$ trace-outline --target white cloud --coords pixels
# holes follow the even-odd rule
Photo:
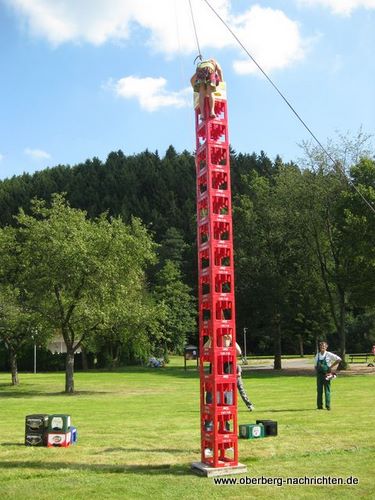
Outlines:
[[[56,45],[66,42],[86,42],[99,45],[111,40],[126,40],[130,38],[132,29],[136,24],[147,30],[147,38],[144,43],[167,55],[179,52],[195,52],[196,46],[188,1],[176,0],[74,0],[3,0],[20,16],[30,33],[34,36],[47,39],[51,44]],[[194,12],[202,41],[202,47],[208,43],[212,47],[221,47],[228,44],[228,36],[225,29],[208,8],[201,0],[192,0]],[[228,18],[230,0],[212,0],[212,5]]]
[[[24,151],[25,154],[33,159],[38,160],[46,159],[50,159],[51,157],[51,155],[43,150],[37,149],[26,148]]]
[[[290,20],[282,11],[268,8],[262,8],[256,5],[245,14],[236,18],[237,32],[238,36],[261,67],[267,72],[288,66],[294,62],[303,59],[306,50],[308,46],[308,42],[301,39],[298,23]],[[247,58],[234,61],[234,68],[239,74],[259,72],[254,63]]]
[[[163,77],[155,78],[148,77],[140,78],[133,76],[127,76],[115,82],[112,81],[108,82],[107,87],[114,91],[120,97],[127,99],[137,98],[142,109],[152,112],[164,107],[174,107],[178,108],[191,106],[192,96],[191,87],[178,92],[172,92],[165,89],[167,82]]]
[[[11,0],[4,0],[15,10],[24,22],[29,32],[34,36],[45,38],[53,45],[69,42],[85,42],[97,45],[116,40],[125,41],[130,39],[133,29],[137,27],[143,28],[144,44],[154,51],[162,54],[169,59],[180,53],[193,55],[198,53],[188,1],[178,0]],[[231,11],[232,0],[211,0],[211,5],[232,28],[252,55],[269,71],[287,66],[304,57],[308,42],[303,40],[298,23],[290,19],[281,11],[255,5],[236,16]],[[225,27],[206,4],[200,0],[191,0],[201,50],[205,56],[217,56],[209,52],[227,48],[231,48],[242,54],[242,50]],[[240,73],[248,73],[254,70],[251,64],[241,60],[235,62],[234,69]]]
[[[84,41],[98,45],[112,38],[129,38],[128,25],[132,8],[128,9],[123,0],[52,0],[3,0],[19,14],[26,27],[33,36],[44,38],[54,45],[58,45],[62,43],[71,41],[76,42]],[[131,4],[135,2],[130,0]]]
[[[305,5],[314,6],[321,6],[329,8],[334,14],[344,15],[348,16],[356,9],[360,8],[371,9],[375,9],[375,0],[298,0],[298,3]]]
[[[343,56],[340,54],[336,54],[331,65],[330,71],[332,75],[340,72],[344,66],[343,60]]]
[[[1,162],[4,158],[4,154],[3,156],[0,152],[0,160]]]

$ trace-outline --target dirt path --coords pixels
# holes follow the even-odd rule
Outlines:
[[[298,374],[315,375],[313,357],[309,356],[308,357],[302,358],[282,359],[282,368],[281,373],[290,374]],[[244,364],[240,361],[240,365],[244,371],[263,370],[273,370],[273,359],[262,359],[256,360],[248,360],[248,364]],[[356,364],[351,364],[349,369],[340,372],[340,375],[372,374],[375,374],[375,367],[368,367],[366,363],[360,363]]]

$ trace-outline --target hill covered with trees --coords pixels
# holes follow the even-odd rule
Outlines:
[[[272,161],[265,153],[243,154],[231,151],[231,162],[234,227],[238,340],[242,342],[242,328],[247,327],[248,353],[275,353],[275,366],[279,366],[281,353],[312,353],[318,338],[328,338],[332,349],[345,354],[346,350],[368,352],[374,340],[375,269],[375,216],[338,169],[331,168],[317,150],[307,148],[304,165],[284,164],[279,157]],[[107,225],[115,220],[129,228],[138,220],[142,228],[142,237],[153,242],[154,254],[145,265],[142,289],[147,296],[142,303],[158,310],[158,326],[154,325],[141,342],[149,344],[149,349],[139,349],[132,343],[130,330],[123,336],[114,333],[114,324],[104,323],[98,330],[98,335],[86,343],[87,350],[102,358],[104,363],[137,359],[157,348],[180,352],[186,341],[197,343],[195,319],[196,260],[195,171],[194,157],[187,151],[178,154],[171,145],[164,156],[147,151],[127,157],[122,151],[110,153],[105,163],[96,158],[74,166],[59,165],[31,175],[25,174],[0,182],[0,221],[4,253],[4,233],[24,226],[27,216],[36,221],[44,218],[32,208],[31,200],[36,197],[46,202],[45,207],[53,206],[55,193],[63,193],[68,207],[77,211],[89,221],[107,220]],[[351,182],[370,202],[375,203],[375,163],[373,157],[356,149],[356,154],[348,155],[347,144],[341,144],[334,152],[338,159],[344,154],[348,163],[344,165]],[[5,259],[1,265],[2,304],[13,303],[13,308],[22,307],[22,287],[16,292],[10,292]],[[6,306],[0,309],[0,334],[3,338],[7,319]],[[25,212],[22,216],[15,217],[21,209]]]

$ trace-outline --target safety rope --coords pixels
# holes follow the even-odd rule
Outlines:
[[[207,0],[203,0],[218,18],[224,25],[245,52],[281,97],[301,123],[313,138],[333,164],[334,168],[340,172],[355,191],[362,199],[369,208],[375,213],[375,208],[371,202],[360,192],[350,178],[346,174],[340,163],[336,160],[331,155],[297,112],[292,105],[255,59],[246,48],[237,36],[228,25]]]
[[[197,47],[198,51],[198,55],[194,60],[194,65],[196,61],[198,59],[200,59],[202,61],[203,58],[201,52],[198,38],[196,26],[194,16],[191,0],[189,0],[189,3],[192,21],[194,30]]]
[[[185,75],[183,63],[181,55],[182,54],[181,41],[180,33],[178,16],[177,5],[177,0],[174,0],[174,9],[176,28],[176,32],[178,47],[178,52],[180,67],[181,76],[182,82],[186,82],[186,75]]]

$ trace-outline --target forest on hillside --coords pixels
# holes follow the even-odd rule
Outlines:
[[[60,242],[69,240],[64,223],[72,225],[76,248],[81,245],[84,253],[89,242],[78,239],[79,228],[97,238],[96,248],[92,248],[93,256],[108,234],[122,234],[124,246],[129,245],[129,267],[116,270],[119,280],[127,277],[136,264],[140,270],[134,273],[134,287],[125,291],[116,287],[114,276],[111,287],[100,292],[104,310],[99,305],[88,314],[79,316],[81,323],[92,324],[92,334],[87,333],[77,319],[74,332],[81,332],[83,350],[91,361],[95,358],[100,366],[137,361],[160,351],[180,352],[186,343],[197,344],[196,309],[197,259],[196,248],[195,159],[187,150],[179,153],[170,145],[164,156],[149,151],[127,156],[121,151],[111,152],[104,163],[96,158],[74,166],[60,165],[32,174],[26,174],[0,181],[0,339],[0,363],[3,367],[9,364],[6,349],[17,336],[19,349],[18,360],[30,369],[32,345],[37,321],[40,346],[60,327],[37,316],[42,308],[49,311],[49,297],[39,277],[43,271],[30,253],[30,247],[42,252],[56,252],[55,246],[38,246],[38,240],[48,239],[44,230],[48,221]],[[243,154],[231,151],[231,174],[235,247],[235,273],[237,337],[241,345],[243,328],[247,328],[247,354],[313,353],[318,339],[328,339],[331,349],[344,355],[348,352],[369,352],[375,340],[375,216],[358,193],[375,206],[375,164],[373,152],[365,151],[359,137],[353,141],[344,140],[332,146],[331,152],[341,165],[341,170],[329,163],[315,147],[305,144],[305,158],[300,164],[283,162],[281,158],[271,159],[264,153]],[[120,304],[124,296],[129,302],[121,323],[113,321],[118,312],[108,308],[105,299]],[[113,272],[110,267],[94,278],[98,284]],[[135,304],[142,304],[142,310],[130,317],[128,309],[136,309]],[[84,307],[93,307],[86,293]],[[132,250],[129,241],[143,242]],[[148,255],[142,261],[142,248],[147,249]],[[113,262],[118,263],[118,255],[113,249]],[[83,305],[71,306],[76,312]],[[341,174],[344,169],[350,182]],[[43,304],[35,301],[43,296]]]

